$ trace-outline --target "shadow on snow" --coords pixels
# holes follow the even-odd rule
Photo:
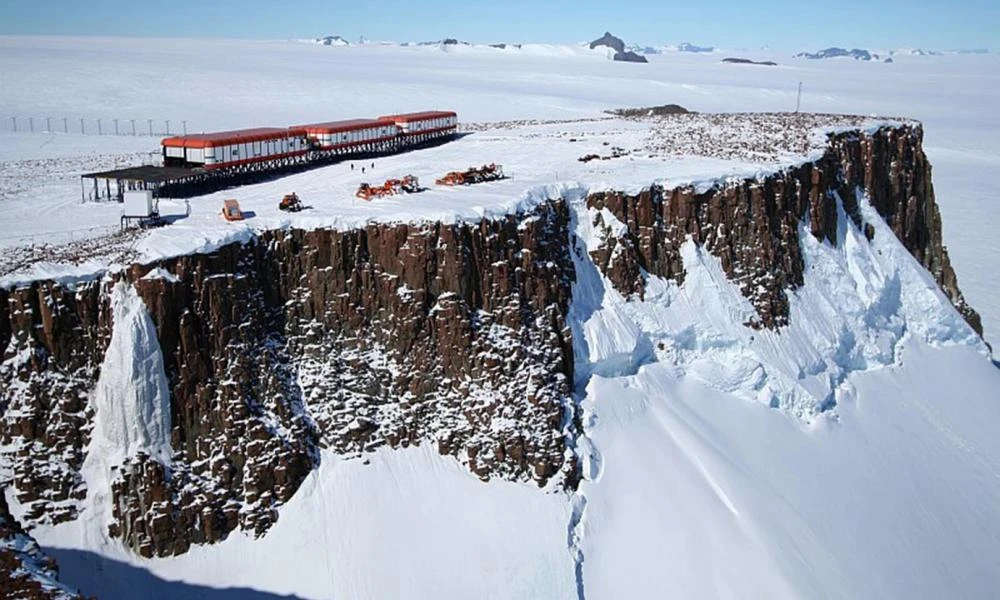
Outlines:
[[[102,600],[132,599],[140,597],[146,600],[169,600],[181,598],[188,600],[299,600],[299,596],[283,595],[246,588],[218,588],[163,579],[143,568],[109,558],[85,550],[45,548],[46,553],[57,560],[59,567],[59,581],[67,586],[78,589],[85,597],[96,596]]]

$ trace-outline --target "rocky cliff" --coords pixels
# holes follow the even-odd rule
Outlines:
[[[123,283],[143,301],[169,391],[170,457],[139,452],[110,467],[109,532],[143,556],[179,554],[194,544],[215,542],[236,529],[263,535],[278,517],[278,507],[292,497],[325,448],[357,458],[376,449],[429,443],[479,476],[574,488],[578,475],[573,450],[578,429],[571,388],[574,370],[568,315],[574,277],[569,224],[573,210],[604,229],[603,243],[590,256],[620,292],[641,300],[647,273],[683,282],[680,244],[689,236],[713,254],[758,310],[749,326],[778,328],[789,322],[788,292],[803,283],[802,234],[834,243],[841,213],[866,229],[856,194],[861,189],[913,256],[928,269],[972,326],[979,330],[978,316],[963,300],[941,239],[941,227],[918,125],[834,135],[821,159],[766,176],[703,190],[654,186],[638,194],[592,193],[580,207],[553,198],[530,212],[472,223],[372,224],[360,229],[265,232],[249,243],[133,267],[100,279],[64,284],[48,280],[0,291],[0,395],[1,475],[25,507],[26,524],[74,519],[86,494],[86,452],[101,412],[93,410],[95,389],[119,367],[106,359],[116,325],[111,289]]]
[[[645,272],[682,282],[684,275],[679,246],[689,236],[719,258],[724,270],[756,308],[759,316],[748,324],[755,327],[779,327],[787,323],[789,312],[786,291],[802,285],[804,264],[799,241],[801,223],[811,235],[836,246],[839,209],[871,237],[873,229],[865,226],[857,203],[860,190],[918,262],[927,269],[973,329],[982,336],[980,316],[965,302],[942,240],[941,221],[931,182],[931,168],[922,149],[922,130],[917,124],[892,128],[883,128],[870,135],[852,132],[831,136],[827,152],[820,159],[758,179],[745,180],[700,191],[691,186],[668,188],[653,186],[634,196],[613,192],[592,194],[586,202],[595,224],[604,229],[605,242],[591,257],[623,295],[643,297]]]
[[[2,369],[3,438],[12,483],[32,522],[69,520],[86,493],[81,469],[95,415],[88,400],[100,376],[112,326],[109,294],[116,280],[126,280],[149,310],[170,388],[172,460],[165,461],[140,453],[114,468],[111,533],[145,556],[184,553],[191,543],[215,542],[237,527],[261,535],[277,518],[275,508],[292,496],[325,447],[354,456],[381,447],[429,443],[464,462],[478,476],[572,485],[575,472],[564,438],[573,434],[567,403],[573,366],[566,318],[573,274],[567,248],[568,207],[561,200],[543,205],[534,213],[466,225],[372,225],[362,230],[269,232],[248,245],[233,244],[211,254],[186,256],[152,265],[137,265],[116,276],[69,286],[47,281],[0,293],[0,342],[6,349]]]

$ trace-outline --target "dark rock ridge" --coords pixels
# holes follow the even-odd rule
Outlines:
[[[350,42],[338,35],[332,35],[319,38],[316,38],[315,42],[328,46],[351,46]]]
[[[620,53],[625,51],[625,45],[623,40],[613,35],[609,32],[605,32],[603,36],[593,41],[589,45],[590,49],[594,49],[600,46],[605,46],[611,48]]]
[[[668,104],[659,106],[645,107],[628,108],[612,109],[605,112],[619,116],[639,118],[649,117],[664,116],[680,114],[689,114],[688,109],[676,104]]]
[[[625,235],[613,236],[611,226],[596,212],[595,224],[606,227],[606,242],[591,257],[623,295],[644,295],[644,272],[681,282],[685,276],[679,248],[688,236],[719,258],[723,268],[757,309],[757,316],[749,326],[778,328],[788,323],[789,309],[786,291],[802,285],[804,264],[798,239],[800,222],[806,222],[811,235],[836,244],[838,194],[849,217],[871,237],[873,230],[862,222],[855,195],[856,188],[863,188],[880,214],[910,253],[927,269],[973,329],[982,336],[980,316],[965,302],[942,240],[940,215],[934,197],[930,166],[922,149],[922,127],[915,125],[880,129],[872,135],[854,132],[831,136],[828,150],[819,161],[790,168],[760,180],[748,180],[699,193],[689,185],[666,190],[658,185],[633,196],[613,192],[593,194],[588,199],[588,207],[596,210],[607,209],[628,228]]]
[[[471,46],[472,44],[466,41],[462,41],[455,38],[443,38],[445,39],[434,41],[424,41],[416,43],[417,46],[456,46],[460,45],[467,46]]]
[[[594,41],[589,44],[590,49],[594,49],[600,46],[608,47],[614,50],[613,60],[617,61],[628,62],[647,63],[648,61],[645,57],[630,50],[626,50],[623,40],[614,36],[610,32],[606,32],[603,36]]]
[[[643,56],[632,51],[618,52],[613,57],[614,61],[639,63],[648,63],[648,59]]]
[[[10,513],[3,490],[0,488],[0,597],[9,599],[28,600],[82,600],[82,596],[57,582],[58,568],[55,561],[43,553],[35,540],[28,535]]]
[[[566,449],[574,428],[571,417],[572,346],[566,321],[573,274],[568,248],[568,207],[554,200],[530,214],[466,224],[382,224],[349,231],[274,231],[246,245],[232,244],[208,255],[192,255],[132,268],[116,277],[134,286],[154,321],[170,389],[173,459],[167,464],[142,454],[117,467],[112,484],[114,522],[109,531],[143,556],[179,554],[193,543],[215,542],[236,528],[262,535],[277,518],[276,507],[291,498],[325,446],[350,457],[384,446],[397,448],[430,442],[440,453],[455,456],[479,477],[575,485],[576,469]],[[66,287],[50,281],[0,292],[0,342],[6,349],[0,375],[3,438],[10,451],[0,458],[12,465],[10,478],[19,502],[28,503],[33,522],[75,517],[74,504],[86,493],[79,473],[94,417],[87,398],[94,389],[111,332],[110,279]]]
[[[777,63],[773,61],[755,61],[750,59],[735,57],[729,57],[722,59],[722,63],[741,64],[749,64],[756,65],[773,66],[777,66]]]
[[[172,458],[160,459],[140,454],[112,467],[111,534],[143,556],[180,554],[192,545],[219,541],[236,528],[263,535],[327,448],[350,458],[378,449],[430,444],[441,454],[455,457],[482,479],[499,478],[575,488],[578,475],[572,450],[577,432],[571,390],[575,365],[567,318],[574,276],[567,203],[554,198],[530,212],[467,224],[372,224],[356,230],[266,231],[250,242],[131,268],[102,279],[68,285],[46,280],[0,293],[0,479],[26,507],[25,526],[74,518],[87,492],[81,471],[96,416],[91,403],[115,325],[110,299],[114,285],[131,286],[144,303],[154,326],[169,386]],[[834,135],[821,159],[765,176],[699,192],[691,187],[653,187],[637,195],[594,193],[585,203],[606,241],[591,256],[621,293],[642,298],[648,273],[682,282],[685,274],[679,250],[688,235],[713,255],[758,310],[751,326],[777,328],[789,322],[787,291],[804,283],[799,231],[836,243],[839,195],[847,215],[870,236],[875,230],[862,220],[854,192],[860,187],[911,254],[929,270],[973,328],[981,332],[978,316],[963,300],[941,238],[941,225],[918,124]],[[603,223],[602,208],[623,224]]]

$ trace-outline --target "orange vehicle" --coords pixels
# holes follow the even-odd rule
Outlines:
[[[406,193],[415,193],[421,191],[418,178],[412,175],[407,175],[400,179],[388,179],[381,185],[373,185],[366,183],[362,183],[359,187],[356,193],[356,197],[369,201],[374,198]]]
[[[283,211],[297,212],[303,209],[303,207],[299,198],[295,192],[284,195],[279,204],[279,209]]]
[[[453,171],[436,180],[436,184],[450,186],[472,184],[499,180],[505,178],[501,165],[491,163],[480,167],[471,167],[465,171]]]
[[[381,187],[373,186],[367,183],[361,183],[355,195],[359,198],[368,201],[375,197],[381,196]]]
[[[222,211],[222,216],[228,221],[241,221],[245,218],[236,199],[228,199],[224,201],[224,205]]]

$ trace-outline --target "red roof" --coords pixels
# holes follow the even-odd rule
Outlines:
[[[286,138],[305,135],[305,131],[300,128],[259,128],[187,135],[164,138],[161,143],[163,146],[174,147],[202,148]]]
[[[428,120],[432,119],[452,117],[457,117],[457,113],[450,111],[422,111],[424,112],[407,113],[401,114],[380,116],[378,120],[385,120],[397,122],[404,122]]]
[[[376,119],[354,119],[350,120],[336,121],[295,126],[296,128],[305,130],[308,134],[323,133],[332,133],[355,130],[366,129],[379,126],[384,125],[384,122]]]

